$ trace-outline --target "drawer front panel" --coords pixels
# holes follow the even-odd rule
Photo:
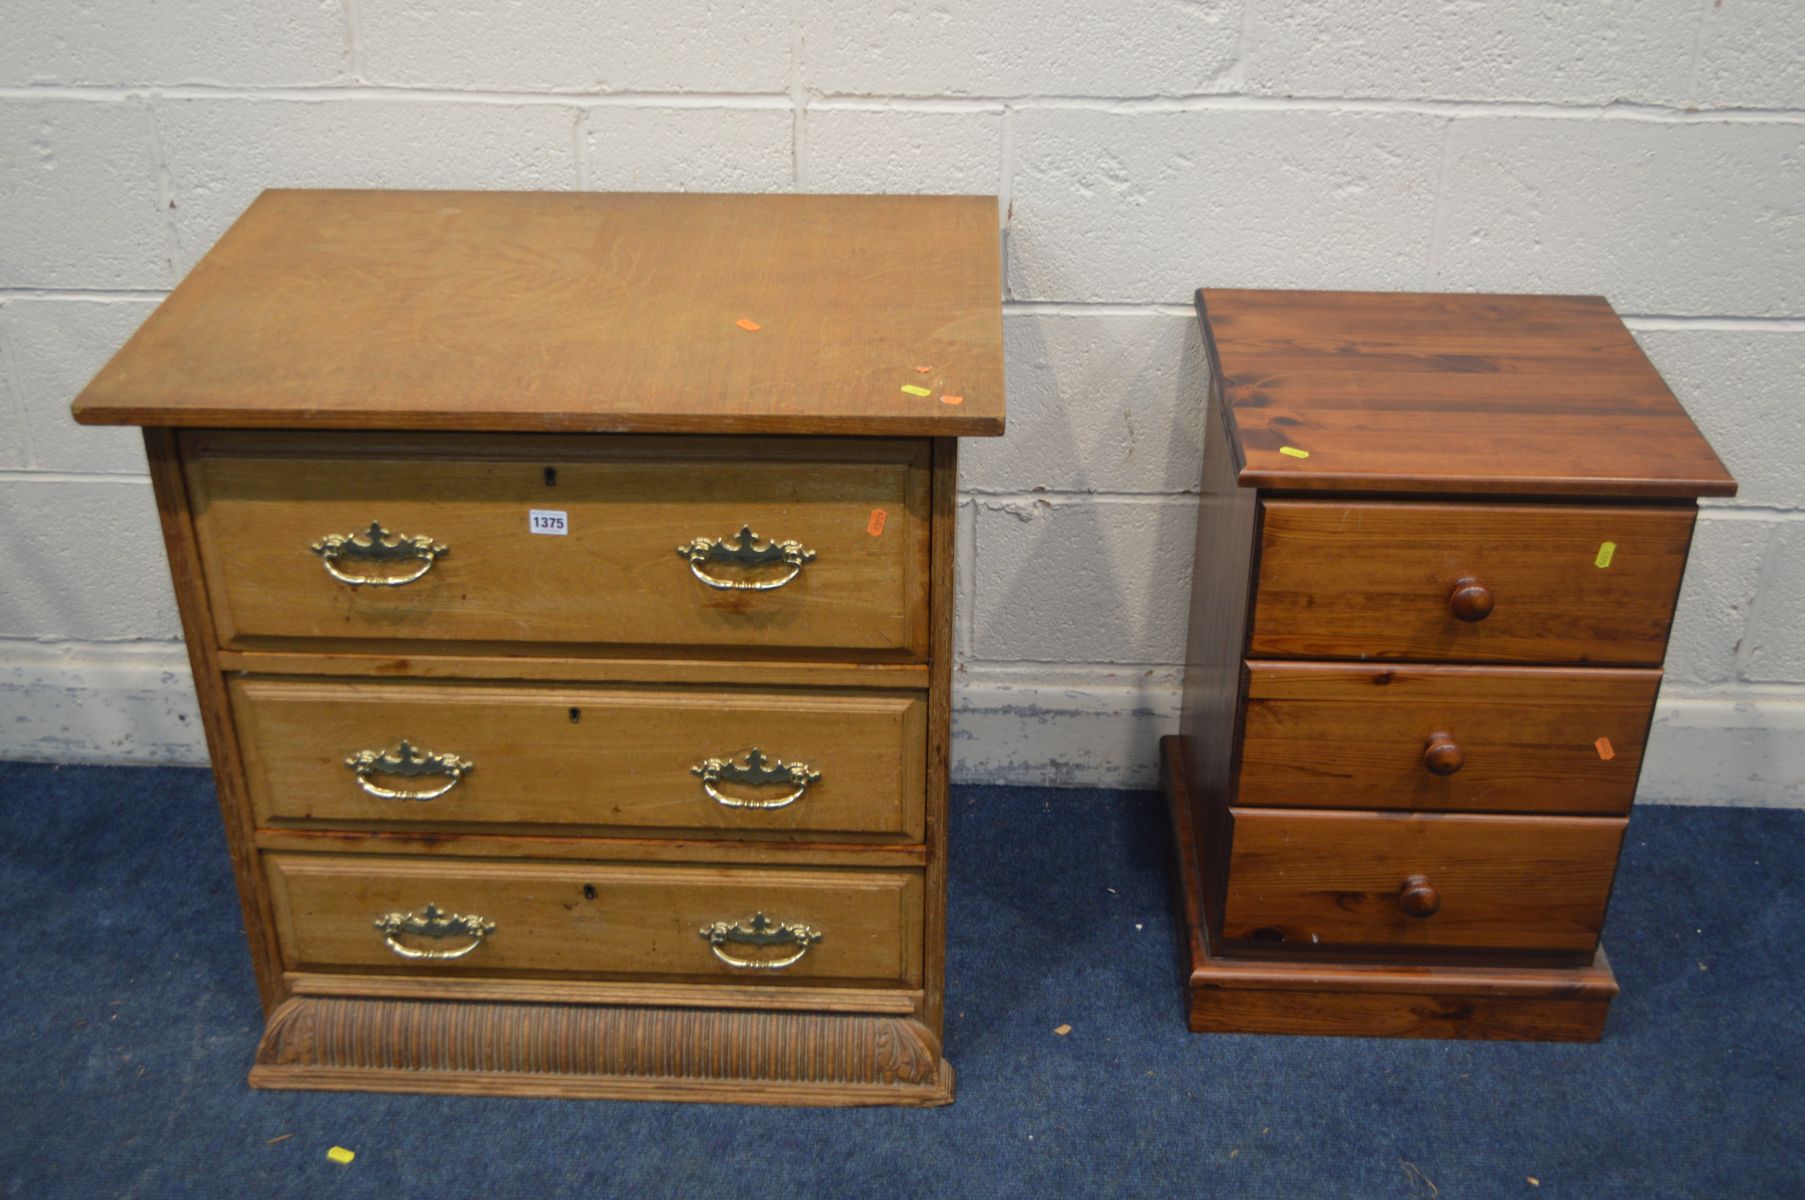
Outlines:
[[[840,870],[780,870],[576,864],[454,863],[374,857],[271,854],[264,857],[282,952],[290,969],[394,969],[412,973],[474,975],[526,972],[541,975],[780,983],[791,979],[913,986],[921,979],[922,883],[919,873]]]
[[[1660,676],[1656,670],[1399,666],[1251,661],[1237,800],[1245,806],[1621,814],[1630,809]]]
[[[253,804],[260,826],[347,821],[367,826],[485,824],[620,827],[734,836],[768,833],[796,838],[871,834],[920,840],[925,792],[925,700],[917,693],[636,689],[569,685],[553,687],[450,683],[329,682],[241,677],[230,686]]]
[[[1662,660],[1695,514],[1688,508],[1404,503],[1275,500],[1266,503],[1262,514],[1258,590],[1249,649],[1250,656],[1655,665]]]
[[[1235,808],[1222,933],[1230,941],[1277,942],[1292,946],[1380,946],[1430,950],[1468,948],[1584,953],[1597,945],[1626,820],[1615,818],[1496,817]]]
[[[926,658],[928,443],[785,442],[705,439],[649,443],[612,439],[501,442],[491,453],[464,439],[386,442],[340,437],[270,439],[248,434],[199,434],[183,439],[203,566],[221,640],[282,638],[661,646],[715,650],[838,649],[912,660]]]

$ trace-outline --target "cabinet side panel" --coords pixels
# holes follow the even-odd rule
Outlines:
[[[1238,486],[1232,433],[1222,397],[1220,373],[1213,363],[1207,385],[1208,410],[1201,495],[1196,540],[1180,732],[1188,740],[1186,762],[1202,894],[1199,898],[1211,947],[1219,941],[1229,830],[1228,809],[1233,800],[1234,763],[1240,719],[1244,652],[1255,546],[1257,493]],[[1206,391],[1200,379],[1195,391]]]
[[[188,493],[173,430],[146,427],[144,434],[147,458],[212,767],[253,966],[264,1012],[271,1012],[285,997],[280,956],[254,842],[254,821],[246,792],[238,742],[218,658],[218,650],[193,526]]]
[[[937,1041],[942,1037],[943,1023],[946,931],[950,747],[957,513],[957,439],[941,438],[933,442],[928,604],[930,661],[925,826],[927,857],[925,899],[923,1005],[920,1019]]]

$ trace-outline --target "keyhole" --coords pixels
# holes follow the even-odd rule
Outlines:
[[[544,468],[543,473],[544,482],[547,487],[555,487],[557,483],[557,468],[548,466]]]
[[[597,898],[597,891],[593,884],[585,884],[583,888],[584,899],[592,901]]]
[[[576,724],[580,722],[581,718],[581,708],[573,706],[569,708],[568,713],[569,719],[572,724]]]

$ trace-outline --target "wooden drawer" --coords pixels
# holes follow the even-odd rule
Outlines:
[[[390,969],[422,973],[555,975],[771,983],[794,979],[913,986],[921,981],[922,881],[918,873],[898,871],[734,869],[587,864],[456,863],[379,857],[272,854],[264,858],[279,939],[287,966],[296,969]],[[450,916],[494,923],[480,938]],[[763,946],[751,924],[760,912],[767,917]],[[795,956],[790,966],[743,966],[730,963],[778,962]],[[701,931],[726,923],[714,941]]]
[[[1226,940],[1351,947],[1376,946],[1430,950],[1465,948],[1590,953],[1598,941],[1626,820],[1615,818],[1497,817],[1235,808],[1222,928]],[[1405,897],[1406,881],[1425,876],[1430,891]],[[1438,902],[1433,915],[1407,915],[1410,903],[1425,909]]]
[[[1630,808],[1661,675],[1655,670],[1414,666],[1251,661],[1236,799],[1244,806],[1621,814]]]
[[[183,445],[202,562],[220,639],[229,645],[255,639],[649,646],[713,651],[836,650],[920,661],[927,654],[928,442],[755,439],[517,438],[203,433],[184,435]],[[744,527],[758,534],[753,549],[792,541],[813,557],[756,564],[732,561]],[[380,557],[366,547],[373,522],[388,535],[423,539],[423,549]],[[562,514],[562,535],[532,533],[533,512]],[[692,562],[681,551],[699,539],[715,556]],[[413,579],[400,585],[345,583],[331,571],[355,579]]]
[[[1281,657],[1658,665],[1662,659],[1694,520],[1693,508],[1310,501],[1286,499],[1263,502],[1257,592],[1248,652],[1254,658]]]
[[[255,677],[232,679],[230,687],[253,806],[260,826],[347,821],[367,826],[484,824],[620,827],[718,835],[883,836],[921,840],[925,786],[925,701],[919,693],[674,689],[448,683],[330,682]],[[774,760],[802,765],[814,776],[778,778]],[[754,748],[768,758],[759,771],[747,756]]]

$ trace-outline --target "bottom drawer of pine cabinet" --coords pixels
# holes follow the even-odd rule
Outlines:
[[[462,862],[352,856],[269,854],[264,859],[279,937],[290,969],[397,969],[414,972],[776,982],[791,978],[852,983],[917,985],[921,979],[923,884],[919,873],[896,871],[635,866],[622,864]]]
[[[1284,943],[1289,946],[1376,946],[1430,949],[1508,949],[1579,954],[1592,952],[1598,942],[1626,819],[1248,809],[1234,809],[1222,936],[1231,941]]]

